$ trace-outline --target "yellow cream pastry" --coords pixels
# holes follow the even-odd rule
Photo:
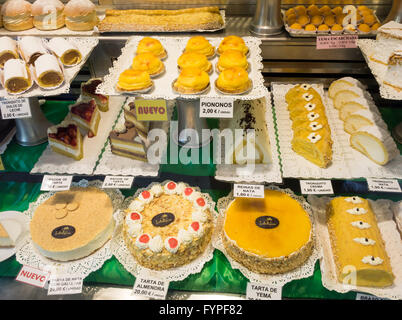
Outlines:
[[[295,100],[299,97],[300,97],[304,94],[309,94],[307,95],[314,94],[312,95],[316,94],[316,91],[308,84],[300,84],[298,85],[297,85],[288,90],[288,91],[285,95],[285,99],[288,104],[292,103]]]
[[[359,31],[366,33],[370,32],[371,30],[370,26],[367,26],[369,25],[362,23],[364,24],[360,24],[358,27]]]
[[[247,58],[241,51],[235,50],[227,50],[222,54],[221,54],[218,60],[217,65],[217,70],[220,72],[225,69],[233,67],[239,67],[245,69],[246,71],[248,67],[248,63]]]
[[[136,53],[138,54],[145,53],[151,53],[155,55],[157,57],[161,59],[166,58],[167,54],[164,48],[159,40],[153,38],[147,37],[145,37],[140,40],[138,44]]]
[[[305,27],[305,31],[311,31],[309,32],[314,31],[312,32],[316,31],[316,26],[313,24],[307,24]]]
[[[159,74],[164,71],[164,65],[160,59],[151,53],[142,53],[135,56],[132,63],[132,69],[136,70],[147,71],[149,74],[151,76]]]
[[[319,9],[319,10],[321,14],[326,16],[327,15],[331,13],[331,8],[327,5],[325,5],[320,8]]]
[[[188,53],[184,53],[179,57],[177,62],[179,69],[184,69],[190,67],[195,67],[200,69],[208,73],[212,70],[212,65],[211,63],[204,54],[202,54],[195,52],[186,52]]]
[[[343,21],[346,16],[345,14],[339,14],[341,15],[337,15],[336,18],[336,23],[340,25],[343,25]]]
[[[327,211],[327,220],[328,228],[334,261],[336,266],[337,278],[340,283],[371,287],[386,287],[392,285],[395,278],[391,266],[389,257],[377,223],[377,218],[371,207],[370,203],[365,199],[355,196],[350,197],[338,197],[334,199],[329,203]]]
[[[377,22],[378,23],[374,23],[371,27],[371,30],[374,31],[378,29],[381,25],[381,24]]]
[[[298,17],[297,22],[298,23],[303,26],[307,25],[310,21],[310,18],[306,15],[302,15]]]
[[[242,38],[234,35],[232,35],[224,38],[220,44],[218,48],[218,53],[221,54],[225,51],[230,49],[235,50],[241,51],[246,56],[249,50],[244,41]]]
[[[299,5],[294,8],[297,15],[306,15],[307,11],[306,7],[302,5]]]
[[[200,93],[208,87],[210,82],[208,74],[204,71],[198,68],[190,67],[188,68],[182,69],[179,76],[173,85],[175,91],[185,94],[191,94]]]
[[[153,83],[148,72],[140,70],[127,69],[120,74],[117,85],[117,89],[121,91],[139,91],[147,89],[151,87]]]
[[[318,26],[317,30],[320,31],[329,31],[329,26],[325,24],[322,24]]]
[[[311,16],[319,15],[320,13],[319,9],[315,4],[311,4],[313,5],[310,5],[307,9],[308,14]]]
[[[343,12],[343,8],[339,6],[334,8],[330,11],[334,14],[337,15],[344,13]]]
[[[314,17],[313,15],[310,22],[312,22],[310,23],[316,26],[320,25],[320,23],[321,25],[324,19],[322,16],[318,15],[314,15]]]
[[[291,29],[298,30],[302,30],[302,26],[298,23],[293,23],[290,27]]]
[[[293,15],[288,15],[290,16],[286,17],[286,23],[289,25],[291,25],[297,21],[297,16],[295,14],[291,14]]]
[[[335,23],[336,22],[334,17],[333,15],[329,15],[324,18],[324,23],[330,27],[332,27]]]
[[[194,52],[203,54],[208,58],[209,58],[213,57],[215,53],[215,49],[205,37],[201,36],[194,36],[189,39],[187,43],[185,48],[185,52]]]
[[[331,31],[337,32],[341,32],[343,29],[342,25],[338,24],[334,24],[331,29]]]
[[[291,15],[296,14],[296,13],[294,8],[290,8],[286,10],[285,13],[286,17],[290,16]]]
[[[265,189],[264,199],[235,198],[228,207],[225,213],[222,238],[227,254],[235,260],[253,272],[265,274],[274,274],[285,273],[298,267],[304,263],[311,254],[314,246],[313,229],[309,215],[303,208],[299,202],[284,192]]]
[[[374,15],[367,15],[363,17],[363,22],[368,25],[370,26],[374,24],[374,23],[378,21],[377,20]]]
[[[220,73],[215,83],[218,90],[225,93],[236,94],[240,94],[245,92],[251,88],[252,84],[251,80],[249,79],[247,71],[245,69],[238,67],[233,67],[224,70]]]

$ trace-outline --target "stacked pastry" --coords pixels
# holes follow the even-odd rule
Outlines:
[[[292,144],[292,149],[297,153],[318,166],[322,168],[328,167],[332,160],[332,143],[331,133],[324,107],[320,94],[309,84],[301,84],[293,87],[287,92],[285,97],[292,124],[293,135]]]
[[[370,104],[366,97],[368,93],[364,91],[362,84],[358,81],[349,77],[345,77],[332,82],[328,91],[328,96],[332,99],[334,107],[339,111],[339,117],[344,123],[344,129],[350,136],[350,146],[363,154],[378,165],[385,165],[399,154],[397,147],[379,113],[377,109]]]
[[[147,160],[147,156],[146,151],[149,145],[147,137],[149,128],[149,122],[138,121],[136,114],[135,103],[132,101],[124,105],[124,119],[116,124],[115,129],[109,133],[109,140],[112,153],[117,155],[134,159],[146,162]]]

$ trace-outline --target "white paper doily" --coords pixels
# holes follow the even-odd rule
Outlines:
[[[380,89],[380,96],[386,99],[397,100],[402,100],[402,91],[398,92],[397,90],[390,86],[383,84],[384,78],[387,71],[387,66],[381,63],[376,62],[370,59],[370,56],[375,53],[381,55],[385,58],[389,57],[391,49],[402,45],[402,41],[394,40],[382,40],[360,39],[357,43],[372,73],[376,79],[379,85]]]
[[[308,200],[313,210],[316,222],[317,230],[317,236],[318,242],[322,250],[323,254],[320,260],[320,265],[322,276],[322,283],[325,288],[341,293],[345,293],[351,291],[356,291],[371,294],[381,298],[396,299],[402,299],[402,242],[392,215],[391,207],[392,201],[383,199],[374,201],[369,200],[373,210],[376,215],[380,231],[385,244],[386,250],[390,259],[393,272],[395,276],[394,285],[384,288],[374,288],[350,285],[339,283],[337,279],[335,262],[334,262],[330,240],[326,220],[326,209],[331,197],[320,197],[309,195]]]
[[[163,37],[155,36],[154,38],[159,40],[169,56],[163,62],[167,71],[161,76],[153,80],[154,82],[154,87],[149,93],[139,94],[145,99],[154,99],[159,98],[168,100],[172,100],[178,97],[196,98],[198,95],[183,95],[175,93],[172,88],[173,81],[178,77],[179,73],[177,65],[177,61],[184,49],[190,37]],[[254,37],[242,37],[249,49],[248,61],[251,67],[249,76],[253,83],[253,87],[249,93],[242,95],[224,95],[216,92],[214,83],[218,76],[215,70],[210,76],[210,89],[205,93],[198,96],[203,97],[232,97],[235,99],[250,100],[260,98],[268,95],[268,91],[264,84],[264,79],[261,73],[263,66],[260,46],[261,40]],[[130,68],[135,54],[138,42],[144,37],[140,36],[134,36],[129,38],[120,56],[109,70],[109,74],[104,77],[104,82],[97,87],[97,92],[106,95],[117,95],[121,94],[115,88],[120,74],[125,70]],[[217,37],[206,38],[217,49],[223,38]],[[214,71],[219,56],[215,56],[211,61]]]
[[[65,262],[55,261],[42,256],[35,247],[29,234],[16,243],[16,259],[20,264],[25,265],[56,274],[61,274],[80,275],[84,277],[101,268],[105,261],[112,257],[112,253],[110,248],[111,244],[111,240],[107,241],[102,247],[90,255],[81,259]],[[28,209],[22,213],[30,219],[27,227],[29,231],[29,224],[37,207],[45,201],[55,194],[55,192],[48,192],[40,195],[38,199],[30,204]],[[118,189],[104,189],[103,191],[108,194],[112,201],[115,212],[120,209],[124,197]],[[72,183],[72,186],[81,187],[86,187],[91,186],[101,188],[103,182],[99,181],[92,181],[82,180],[77,183]]]
[[[87,136],[83,137],[83,158],[78,161],[55,152],[51,149],[50,145],[47,146],[31,171],[31,173],[65,174],[92,174],[110,132],[122,108],[123,104],[126,99],[125,97],[116,97],[109,97],[109,110],[106,112],[100,112],[101,118],[97,135],[91,138]]]
[[[128,249],[124,240],[122,229],[125,215],[124,209],[128,207],[132,200],[139,196],[140,193],[145,190],[149,190],[154,184],[165,184],[169,181],[165,181],[161,183],[151,183],[148,187],[139,189],[136,192],[133,197],[126,198],[120,211],[115,213],[116,227],[114,235],[111,242],[111,249],[114,255],[129,273],[136,277],[140,275],[143,277],[148,277],[161,279],[167,281],[179,281],[183,280],[192,274],[196,274],[201,272],[205,264],[213,258],[214,249],[211,242],[207,247],[203,253],[199,257],[187,264],[180,267],[163,270],[152,270],[139,265]],[[215,210],[215,203],[208,193],[202,193],[203,197],[210,208],[212,213],[214,229],[212,237],[216,231],[216,225],[217,213]],[[190,186],[197,191],[201,192],[199,188]],[[189,186],[185,183],[186,186]]]
[[[245,165],[227,164],[217,164],[216,167],[215,179],[224,181],[239,182],[246,182],[250,183],[252,182],[259,183],[270,182],[281,183],[282,179],[276,134],[270,94],[262,99],[266,105],[266,109],[265,120],[267,127],[269,137],[269,141],[271,148],[272,162],[268,164],[256,164],[251,174],[249,170],[248,171]],[[221,130],[226,128],[225,125],[226,121],[221,118],[220,124]],[[254,103],[251,99],[250,103]]]
[[[232,192],[227,196],[219,199],[217,205],[219,215],[216,228],[218,232],[216,232],[213,238],[213,246],[224,253],[230,264],[233,269],[237,269],[247,278],[252,282],[262,283],[267,285],[278,286],[282,286],[291,281],[309,277],[313,275],[316,262],[321,257],[321,251],[317,245],[314,216],[310,206],[304,198],[296,195],[289,189],[281,189],[275,186],[269,186],[265,188],[267,189],[280,191],[285,193],[300,203],[304,210],[309,214],[312,225],[312,229],[314,242],[314,245],[312,253],[305,263],[299,267],[286,273],[271,275],[261,274],[251,271],[236,261],[228,255],[223,244],[222,235],[222,231],[224,220],[226,210],[232,201],[234,200]]]
[[[78,65],[70,67],[64,67],[64,81],[62,85],[55,89],[50,89],[48,90],[40,88],[36,83],[28,90],[21,94],[10,95],[1,85],[0,90],[0,97],[4,97],[9,99],[33,97],[42,96],[54,96],[69,92],[71,83],[83,66],[93,50],[97,45],[99,40],[96,38],[79,38],[70,37],[72,38],[65,38],[77,48],[79,49],[82,55],[82,61]]]
[[[331,130],[331,137],[333,142],[332,149],[332,161],[328,168],[321,168],[306,159],[293,151],[291,143],[293,137],[292,122],[290,118],[285,97],[288,90],[292,88],[295,84],[281,84],[275,83],[271,86],[273,87],[274,109],[276,115],[277,129],[281,158],[283,177],[308,178],[313,178],[318,179],[325,178],[329,179],[334,178],[350,179],[351,175],[348,168],[346,167],[342,148],[338,137],[343,129],[335,121],[338,116],[333,109],[329,109],[324,94],[323,86],[320,84],[312,84],[313,88],[321,95],[323,103],[324,104],[329,126]]]
[[[107,139],[105,149],[93,174],[112,175],[144,176],[157,176],[159,171],[160,163],[150,163],[116,155],[112,153],[109,139]],[[168,121],[153,121],[150,125],[150,129],[162,129],[166,134],[167,139],[169,139],[169,129],[170,121],[174,105],[174,101],[167,101],[167,113]],[[124,124],[125,118],[123,108],[117,122]],[[166,142],[165,149],[158,156],[159,162],[166,151],[167,145]],[[130,97],[126,100],[125,104],[132,102],[135,98]]]

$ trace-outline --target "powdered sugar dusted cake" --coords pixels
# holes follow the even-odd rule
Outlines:
[[[202,254],[210,242],[213,230],[213,223],[212,210],[205,196],[193,188],[187,186],[183,183],[176,183],[171,181],[162,185],[157,183],[147,190],[140,193],[138,197],[133,200],[127,209],[123,229],[124,239],[128,248],[139,264],[149,269],[162,270],[182,266],[194,260]]]

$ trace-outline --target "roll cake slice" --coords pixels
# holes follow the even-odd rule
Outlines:
[[[17,94],[22,93],[31,88],[33,83],[28,67],[24,61],[20,59],[11,59],[6,62],[4,66],[3,79],[4,86],[9,94]]]
[[[42,55],[47,54],[48,52],[45,47],[42,39],[38,37],[30,36],[23,36],[25,37],[21,37],[18,41],[18,48],[21,55],[25,62],[29,65],[34,65],[36,60]]]
[[[96,90],[99,85],[103,82],[102,80],[98,78],[93,78],[95,79],[91,79],[86,82],[81,84],[81,95],[84,99],[88,98],[89,99],[94,99],[100,111],[105,112],[109,111],[109,96],[104,95],[96,93]]]
[[[68,120],[64,120],[63,122],[57,125],[48,128],[48,138],[49,144],[53,151],[76,160],[79,160],[83,158],[83,138],[81,133],[77,125],[74,121]]]
[[[112,153],[117,155],[134,159],[142,161],[147,162],[146,145],[144,141],[140,135],[135,127],[128,128],[124,125],[120,125],[115,128],[115,130],[111,131],[109,135],[109,139]]]
[[[64,81],[64,76],[63,71],[57,59],[54,55],[50,54],[44,54],[37,58],[34,69],[35,70],[36,78],[38,84],[41,88],[50,89],[56,88],[60,86]]]
[[[95,102],[92,98],[90,101],[84,102],[82,101],[75,104],[70,107],[71,119],[76,122],[79,127],[88,133],[88,137],[93,137],[97,135],[99,124],[101,117],[99,110]]]
[[[128,122],[129,126],[131,125],[135,127],[137,130],[139,135],[140,135],[145,139],[146,139],[148,134],[150,123],[149,121],[139,121],[137,118],[135,104],[133,101],[129,103],[124,105],[124,115],[126,122]]]
[[[371,287],[384,287],[391,286],[394,280],[394,276],[390,262],[380,230],[378,226],[376,216],[367,200],[356,196],[351,197],[338,197],[330,201],[327,210],[327,222],[334,261],[336,266],[337,278],[340,283]]]
[[[328,94],[331,99],[334,99],[336,94],[340,91],[356,88],[363,88],[363,85],[357,80],[351,77],[344,77],[332,82],[328,89]]]
[[[5,36],[0,38],[0,68],[4,68],[4,66],[5,62],[11,59],[19,59],[19,56],[17,46],[17,42],[13,39],[9,37]]]
[[[55,37],[50,39],[46,46],[52,51],[60,60],[63,65],[68,66],[73,66],[79,64],[82,60],[82,55],[79,49],[75,47],[72,43],[64,38],[60,37]]]
[[[386,128],[386,124],[381,120],[381,117],[378,112],[370,109],[369,110],[365,109],[360,109],[353,112],[346,116],[344,120],[344,129],[347,133],[351,134],[363,127],[367,126],[376,125]]]

